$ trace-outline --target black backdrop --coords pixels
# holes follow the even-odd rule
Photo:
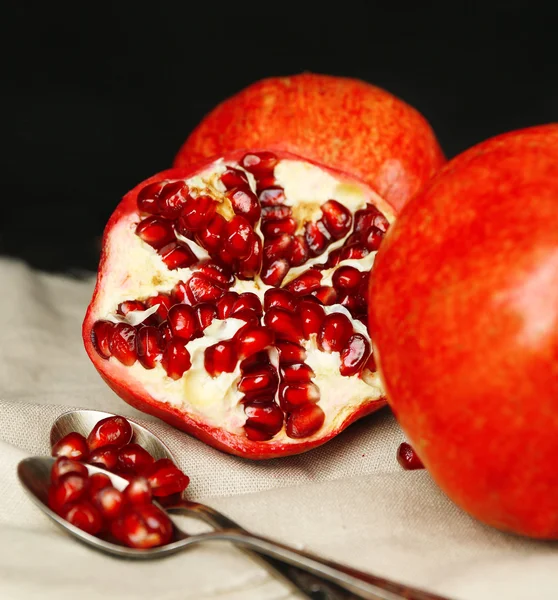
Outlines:
[[[136,183],[171,164],[174,154],[200,118],[221,100],[259,78],[309,71],[356,77],[386,88],[419,109],[433,125],[448,158],[480,140],[507,130],[558,120],[558,60],[555,19],[543,3],[517,0],[474,2],[415,3],[413,8],[386,2],[296,3],[296,9],[286,3],[211,3],[203,0],[200,7],[191,2],[153,2],[147,11],[137,3],[88,3],[12,2],[3,7],[4,151],[0,235],[0,254],[16,255],[43,269],[78,272],[96,269],[99,236],[118,199]]]

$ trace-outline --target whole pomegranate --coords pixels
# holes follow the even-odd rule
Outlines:
[[[369,270],[393,215],[389,205],[358,179],[287,153],[264,151],[234,152],[193,168],[168,170],[140,184],[125,196],[106,226],[96,288],[82,330],[86,349],[97,370],[117,394],[136,408],[157,416],[224,451],[256,460],[302,452],[327,441],[360,417],[386,404],[377,375],[366,324]]]
[[[558,538],[558,266],[558,125],[547,125],[505,134],[477,145],[451,161],[407,207],[389,233],[378,254],[370,285],[370,325],[378,364],[388,400],[411,443],[435,481],[461,507],[480,520],[498,528],[538,538]]]
[[[186,141],[175,158],[174,167],[186,167],[209,157],[239,148],[276,147],[359,176],[398,211],[446,161],[432,129],[419,112],[387,91],[356,79],[309,73],[286,77],[271,77],[254,83],[221,103],[204,118]]]

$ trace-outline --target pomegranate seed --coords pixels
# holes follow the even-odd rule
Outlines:
[[[82,463],[67,457],[61,456],[55,461],[51,470],[51,482],[55,484],[65,475],[71,473],[77,474],[86,477],[88,476],[88,471],[86,466]]]
[[[136,340],[136,330],[133,326],[126,323],[119,323],[114,326],[110,339],[109,346],[111,354],[126,366],[131,366],[137,361]]]
[[[196,241],[210,253],[214,253],[218,251],[222,244],[222,240],[224,235],[226,224],[226,220],[221,215],[216,213],[209,222],[206,228],[198,231],[196,235]]]
[[[167,374],[171,379],[176,380],[180,379],[186,371],[190,369],[191,365],[191,359],[190,354],[186,346],[187,342],[183,339],[172,339],[167,345],[164,351],[161,363]]]
[[[147,308],[141,301],[135,300],[124,301],[124,302],[120,303],[117,309],[117,313],[121,314],[121,315],[125,316],[131,312],[139,311],[143,311]]]
[[[231,315],[234,304],[239,296],[236,292],[227,292],[216,302],[217,314],[219,319],[226,319]]]
[[[289,363],[281,365],[281,378],[288,383],[310,382],[315,375],[314,371],[306,363]]]
[[[176,304],[169,311],[168,318],[168,322],[175,337],[188,341],[195,337],[198,330],[197,316],[193,307],[183,304]]]
[[[287,341],[276,341],[275,346],[279,354],[280,363],[296,362],[297,363],[305,361],[307,357],[306,350],[301,346],[299,344]]]
[[[354,229],[355,233],[362,233],[370,228],[371,225],[373,225],[375,216],[379,214],[376,208],[369,204],[367,204],[367,208],[357,210],[354,215]]]
[[[357,297],[350,292],[346,292],[338,296],[338,303],[345,307],[353,316],[355,312],[359,306],[359,302]]]
[[[329,200],[321,206],[323,223],[331,235],[335,240],[342,238],[349,232],[352,224],[352,218],[351,213],[348,208],[344,206],[336,200]]]
[[[271,152],[263,151],[261,152],[248,153],[241,159],[240,164],[243,168],[250,172],[258,179],[271,175],[272,175],[275,167],[278,162],[277,156]]]
[[[147,369],[153,369],[162,357],[163,346],[160,332],[158,328],[153,326],[147,326],[139,329],[137,336],[137,349],[138,359],[142,365]]]
[[[172,523],[167,515],[160,509],[152,504],[143,504],[126,508],[122,516],[111,523],[111,532],[116,539],[123,544],[133,548],[144,549],[164,545],[171,541],[173,533]]]
[[[168,496],[168,495],[184,491],[190,482],[189,477],[182,472],[176,465],[160,464],[158,460],[153,466],[152,470],[148,477],[148,480],[154,497]]]
[[[351,290],[355,289],[360,285],[362,274],[359,270],[351,266],[342,266],[334,272],[332,276],[332,283],[335,288],[339,290]]]
[[[179,216],[189,197],[189,190],[184,181],[174,181],[166,184],[160,191],[158,199],[159,213],[162,217],[173,220]]]
[[[328,258],[324,266],[327,268],[331,268],[338,265],[341,259],[341,254],[344,248],[338,248],[328,253]]]
[[[217,315],[217,311],[216,307],[212,304],[208,303],[201,303],[195,307],[195,310],[198,328],[201,332],[202,331],[211,324]]]
[[[341,249],[340,260],[358,260],[368,255],[369,253],[368,249],[361,245],[354,245],[349,247],[345,247]]]
[[[146,477],[138,476],[133,478],[125,489],[123,494],[126,501],[134,505],[149,504],[152,500],[152,494],[151,487]]]
[[[412,446],[405,442],[400,444],[400,445],[397,451],[397,461],[404,469],[408,470],[412,470],[423,469],[424,467],[423,463],[416,453]]]
[[[227,223],[224,234],[224,248],[234,257],[240,259],[246,258],[252,253],[253,239],[254,233],[250,222],[244,217],[240,215],[236,215]]]
[[[271,238],[286,234],[293,235],[297,228],[297,222],[292,218],[285,218],[287,219],[273,220],[266,220],[261,226],[261,230],[264,236]]]
[[[118,450],[117,467],[119,472],[127,473],[136,475],[141,474],[155,462],[154,458],[142,447],[138,444],[134,443],[129,443]]]
[[[227,190],[238,187],[249,187],[249,183],[248,178],[245,172],[239,169],[228,166],[223,173],[220,178],[223,184]]]
[[[62,438],[52,447],[51,454],[54,457],[67,457],[78,461],[83,460],[87,460],[89,453],[87,442],[84,436],[76,432],[71,432]]]
[[[262,207],[274,206],[284,204],[286,198],[283,187],[269,187],[260,192],[259,196],[259,200]]]
[[[156,249],[160,249],[176,239],[171,221],[164,220],[158,217],[149,217],[139,223],[136,229],[136,235],[146,243]]]
[[[253,241],[250,255],[246,259],[242,260],[238,266],[237,274],[240,278],[251,279],[262,270],[262,245],[261,241],[257,236],[253,236]]]
[[[378,212],[378,213],[374,218],[373,224],[384,233],[386,233],[389,227],[389,223],[385,216],[382,214]]]
[[[226,195],[229,200],[236,215],[240,215],[246,218],[250,224],[254,224],[260,219],[261,213],[261,207],[257,197],[251,190],[243,188],[236,188],[227,192]]]
[[[245,360],[241,361],[240,366],[243,372],[247,372],[265,365],[270,365],[269,357],[268,352],[263,351],[253,355]]]
[[[255,429],[268,435],[269,439],[278,433],[283,428],[284,415],[280,408],[272,401],[266,403],[254,402],[246,404],[244,408],[247,419],[245,425],[245,433],[250,440],[251,430]]]
[[[273,438],[273,435],[266,432],[256,427],[254,427],[249,424],[244,424],[244,431],[247,438],[252,441],[257,442],[268,441]]]
[[[254,327],[249,325],[240,329],[235,336],[236,344],[238,351],[238,359],[242,360],[269,347],[274,343],[275,337],[274,332],[264,327],[258,326]]]
[[[340,353],[340,372],[342,376],[351,376],[360,371],[366,362],[370,354],[370,345],[367,339],[361,333],[355,333],[349,337],[346,345]]]
[[[259,298],[255,293],[249,292],[244,292],[237,297],[232,307],[231,316],[233,316],[239,311],[246,309],[253,310],[257,314],[261,316],[263,311],[261,302]]]
[[[65,507],[82,499],[85,495],[87,488],[87,476],[71,472],[60,477],[57,482],[50,485],[48,492],[48,506],[55,512],[60,513]]]
[[[112,335],[115,324],[108,321],[97,321],[93,326],[91,334],[91,340],[94,347],[99,355],[107,360],[111,356],[110,345],[110,339]]]
[[[168,244],[158,251],[163,261],[169,270],[175,270],[181,268],[187,268],[196,263],[198,259],[194,253],[188,245],[179,241]]]
[[[220,298],[225,290],[216,283],[203,275],[195,274],[189,278],[187,285],[186,292],[190,301],[193,305],[203,302],[214,302]]]
[[[118,446],[114,445],[108,445],[96,449],[90,454],[88,462],[91,464],[110,471],[114,471],[116,467],[118,454]]]
[[[159,194],[163,184],[162,182],[154,182],[143,187],[139,192],[137,198],[137,205],[140,212],[156,215],[159,213],[159,206],[158,202]]]
[[[109,521],[111,521],[119,517],[123,510],[125,502],[123,494],[114,487],[110,486],[97,491],[92,498],[93,505],[99,510],[101,517]]]
[[[262,366],[258,366],[249,371],[244,371],[243,375],[238,384],[238,390],[246,395],[252,395],[256,394],[259,396],[263,393],[267,393],[274,394],[278,386],[278,376],[275,368],[268,364]]]
[[[87,493],[91,499],[99,490],[112,486],[111,480],[109,476],[103,473],[95,473],[89,477]]]
[[[275,286],[279,286],[285,277],[290,267],[289,262],[285,259],[279,259],[269,263],[264,263],[261,274],[261,279],[266,285]]]
[[[170,326],[167,321],[165,321],[159,325],[158,330],[161,338],[161,342],[164,347],[170,342],[173,336],[172,334],[172,330]]]
[[[291,251],[289,259],[292,266],[297,267],[302,265],[306,263],[309,258],[309,250],[308,245],[305,240],[303,236],[299,235],[293,238],[293,243],[291,247]]]
[[[309,339],[312,334],[318,334],[325,318],[325,313],[323,308],[317,303],[307,300],[302,300],[299,306],[299,313],[301,317],[303,334],[304,333],[304,338]]]
[[[87,437],[87,441],[90,451],[106,446],[112,445],[117,447],[121,447],[127,444],[131,441],[133,434],[133,430],[131,425],[128,420],[121,416],[111,416],[100,420],[95,425]]]
[[[210,376],[215,377],[224,372],[229,373],[234,372],[238,360],[236,346],[233,340],[224,340],[206,348],[204,356],[204,365],[206,370]]]
[[[292,211],[291,207],[282,205],[271,206],[269,205],[262,209],[262,218],[264,221],[269,219],[278,220],[284,219],[292,216]]]
[[[293,439],[297,439],[309,437],[317,432],[322,426],[325,420],[325,415],[322,409],[317,404],[306,404],[287,416],[286,423],[286,432],[287,436]]]
[[[178,232],[183,233],[196,232],[206,227],[212,219],[216,212],[217,204],[211,196],[205,195],[201,195],[196,198],[188,197],[185,205],[182,210],[177,222]]]
[[[229,269],[221,265],[214,263],[202,263],[197,269],[197,273],[202,274],[211,281],[216,283],[223,288],[228,288],[235,282],[235,278]]]
[[[103,524],[101,515],[97,508],[87,501],[82,501],[66,509],[61,516],[67,521],[76,527],[92,535],[96,535],[101,529]]]
[[[274,288],[266,290],[264,297],[264,308],[267,312],[270,308],[277,307],[292,312],[296,310],[298,305],[298,301],[291,292],[283,288]]]
[[[312,382],[300,382],[298,383],[282,383],[279,387],[279,399],[281,407],[285,410],[292,410],[306,403],[317,403],[320,398],[320,392],[318,387]]]
[[[269,175],[256,180],[256,191],[259,195],[263,191],[270,188],[278,187],[276,179],[273,175]]]
[[[314,268],[312,268],[306,271],[298,277],[287,284],[285,288],[286,289],[295,295],[302,296],[309,294],[320,287],[320,285],[322,278],[322,273]]]
[[[322,286],[311,292],[311,294],[322,304],[328,306],[335,304],[337,301],[338,296],[336,290],[332,287],[326,286]]]
[[[341,313],[333,313],[326,316],[323,324],[317,338],[318,347],[322,350],[329,353],[334,352],[340,352],[346,345],[353,332],[352,324],[348,317]]]
[[[248,325],[256,327],[260,325],[260,318],[256,312],[251,309],[245,309],[237,311],[234,315],[231,315],[231,318],[239,319],[245,321]]]
[[[304,236],[309,249],[309,254],[314,257],[322,254],[331,241],[331,236],[321,220],[316,221],[318,222],[312,222],[306,223]]]
[[[377,251],[378,250],[383,239],[383,232],[376,227],[372,226],[368,231],[364,240],[364,243],[367,249],[371,252]]]
[[[303,333],[300,315],[277,307],[273,307],[267,311],[264,317],[264,324],[275,332],[277,339],[286,339],[294,341],[300,341],[303,337]]]
[[[264,255],[267,261],[272,261],[281,258],[286,258],[290,254],[293,241],[292,235],[285,233],[273,239],[266,241],[263,249]]]

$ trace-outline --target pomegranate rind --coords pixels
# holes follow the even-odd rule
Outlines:
[[[337,435],[355,421],[383,407],[386,403],[383,398],[363,398],[359,405],[335,421],[335,426],[323,429],[309,439],[270,440],[263,442],[253,441],[244,436],[207,423],[196,415],[161,401],[147,391],[141,382],[132,377],[128,368],[115,360],[106,360],[98,354],[92,340],[92,327],[100,317],[97,309],[108,278],[107,274],[111,263],[111,237],[122,221],[137,213],[137,195],[146,185],[165,180],[188,179],[208,168],[215,161],[206,161],[200,165],[185,169],[170,169],[157,174],[142,182],[126,194],[108,221],[103,235],[102,248],[95,289],[83,323],[82,332],[86,352],[102,378],[115,393],[133,407],[145,413],[150,414],[184,431],[211,446],[228,453],[255,460],[268,459],[302,453],[323,444]],[[303,161],[317,166],[341,181],[347,181],[354,185],[361,186],[370,200],[391,222],[395,217],[393,208],[358,178],[284,151],[275,151],[280,160]],[[239,161],[248,150],[242,149],[219,157],[227,163]],[[259,152],[259,149],[250,149],[249,152]]]
[[[443,152],[429,123],[416,109],[387,91],[361,80],[305,72],[295,76],[266,78],[250,85],[216,106],[197,126],[181,147],[174,160],[174,167],[187,167],[214,156],[244,147],[264,147],[269,150],[284,150],[354,175],[366,182],[398,212],[446,161]]]

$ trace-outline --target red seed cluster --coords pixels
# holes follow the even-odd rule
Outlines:
[[[86,438],[77,432],[69,433],[52,447],[52,455],[57,457],[52,469],[48,497],[49,507],[72,524],[91,534],[135,548],[148,548],[168,543],[172,536],[172,525],[167,515],[151,502],[154,498],[163,504],[172,503],[189,485],[189,478],[169,459],[156,460],[141,446],[133,442],[133,429],[125,417],[115,416],[100,420]],[[128,480],[128,486],[122,492],[115,488],[106,474],[98,473],[89,476],[85,462],[108,470]]]

